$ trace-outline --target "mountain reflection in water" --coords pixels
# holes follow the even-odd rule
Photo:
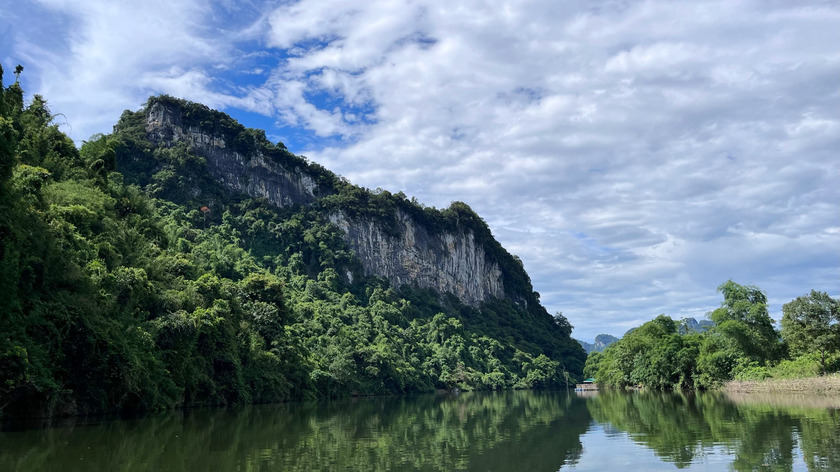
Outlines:
[[[0,434],[0,470],[28,471],[71,470],[172,471],[201,470],[240,471],[457,471],[517,471],[610,470],[630,464],[638,470],[809,470],[840,470],[840,410],[823,402],[776,402],[762,397],[730,399],[721,394],[642,393],[604,392],[583,397],[567,391],[512,391],[506,392],[354,399],[312,403],[293,403],[232,409],[207,409],[180,411],[138,419],[80,420],[41,429],[7,430]]]

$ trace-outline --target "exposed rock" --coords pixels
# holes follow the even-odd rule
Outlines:
[[[330,221],[342,230],[348,244],[357,254],[366,273],[386,278],[396,287],[406,284],[422,288],[432,288],[442,293],[450,292],[466,304],[475,306],[491,298],[504,298],[503,275],[498,262],[489,260],[483,246],[476,243],[474,234],[468,230],[445,231],[433,234],[404,212],[397,210],[397,232],[386,232],[379,221],[362,218],[352,218],[340,211],[329,215]],[[197,154],[205,158],[209,172],[231,190],[266,199],[279,206],[297,204],[308,205],[329,192],[319,188],[307,170],[271,160],[260,153],[245,156],[229,148],[223,137],[210,134],[198,128],[183,126],[180,108],[155,102],[146,110],[146,132],[151,141],[161,146],[170,147],[184,142]]]
[[[700,320],[699,322],[694,318],[689,317],[681,320],[678,324],[678,330],[679,334],[698,333],[702,333],[710,329],[716,325],[712,320]]]
[[[457,296],[464,304],[475,305],[492,297],[501,298],[505,296],[501,270],[497,262],[488,260],[483,247],[477,244],[472,232],[444,232],[440,234],[431,234],[404,212],[397,210],[398,236],[390,236],[376,221],[351,219],[342,213],[330,214],[330,221],[343,231],[348,243],[360,259],[367,273],[386,277],[395,287],[405,284],[428,288],[434,288],[443,293],[450,292]]]
[[[300,169],[284,166],[280,163],[271,161],[258,152],[254,155],[245,156],[228,148],[223,137],[211,135],[198,128],[183,128],[179,108],[166,106],[156,101],[146,112],[147,121],[146,128],[149,139],[159,145],[170,147],[182,142],[192,147],[195,153],[205,158],[210,173],[227,187],[235,191],[266,199],[279,206],[286,206],[294,204],[308,204],[315,201],[319,193],[316,184],[309,174]]]
[[[619,340],[616,337],[608,334],[600,334],[595,337],[595,342],[591,344],[583,341],[577,340],[585,350],[587,354],[594,352],[602,352],[609,346]]]

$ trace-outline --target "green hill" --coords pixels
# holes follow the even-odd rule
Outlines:
[[[201,105],[165,97],[152,97],[142,111],[126,111],[110,135],[94,136],[79,148],[52,123],[53,114],[40,96],[25,105],[20,85],[0,86],[0,343],[0,417],[43,416],[118,411],[143,411],[183,406],[270,402],[306,398],[423,392],[439,389],[553,388],[580,378],[586,354],[546,312],[519,261],[496,242],[485,222],[462,202],[441,210],[424,206],[403,194],[363,189],[267,140],[263,131],[244,128],[229,117]],[[447,277],[433,271],[447,266]]]

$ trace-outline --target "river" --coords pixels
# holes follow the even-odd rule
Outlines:
[[[10,424],[0,434],[0,471],[492,471],[719,471],[723,470],[840,471],[840,413],[836,398],[779,396],[728,397],[719,393],[602,392],[585,395],[562,391],[509,391],[374,398],[357,398],[328,402],[292,403],[239,408],[183,410],[132,419],[94,418],[67,420],[42,428]]]

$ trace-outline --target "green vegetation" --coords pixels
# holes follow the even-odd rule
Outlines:
[[[740,285],[730,280],[718,287],[725,299],[720,307],[709,315],[715,326],[702,332],[679,329],[679,324],[664,314],[629,332],[620,340],[601,353],[590,353],[584,368],[584,376],[594,376],[601,385],[615,387],[642,386],[653,389],[714,388],[729,380],[760,380],[770,378],[785,379],[812,376],[840,369],[840,302],[824,293],[814,291],[783,306],[782,330],[778,332],[768,314],[765,294],[756,287]]]
[[[310,207],[277,208],[267,202],[229,193],[208,174],[204,160],[185,145],[154,147],[145,134],[143,112],[124,112],[113,135],[96,135],[79,148],[55,126],[45,100],[37,95],[26,105],[18,81],[6,88],[0,79],[0,306],[0,416],[49,416],[98,412],[155,410],[180,406],[258,403],[297,399],[431,391],[435,389],[493,389],[559,387],[580,379],[585,353],[541,306],[521,265],[494,240],[486,224],[464,204],[456,203],[444,211],[426,208],[400,194],[368,192],[266,140],[263,132],[247,129],[220,113],[166,96],[149,101],[174,101],[184,108],[185,125],[212,129],[243,153],[257,151],[287,166],[297,166],[315,177],[325,197]],[[325,220],[324,211],[332,207],[388,221],[398,206],[439,231],[456,224],[470,229],[504,269],[509,299],[493,300],[478,308],[461,305],[456,298],[411,287],[389,287],[387,281],[365,275],[337,229]]]
[[[355,185],[319,165],[288,151],[283,143],[273,144],[267,140],[264,131],[246,128],[225,114],[208,108],[203,105],[163,95],[149,98],[145,108],[135,112],[125,111],[116,126],[115,145],[120,157],[120,171],[128,181],[146,188],[153,196],[175,202],[185,206],[207,206],[217,214],[214,205],[232,197],[214,181],[204,169],[204,159],[190,152],[187,146],[182,144],[170,149],[157,149],[147,138],[145,130],[145,111],[159,104],[180,110],[182,126],[223,138],[230,148],[245,156],[260,154],[268,160],[305,173],[317,183],[315,193],[319,198],[311,210],[322,214],[338,210],[350,216],[374,219],[389,234],[398,235],[397,210],[404,212],[432,235],[447,231],[471,231],[478,245],[484,246],[486,256],[500,265],[507,297],[519,301],[539,312],[538,316],[544,318],[548,315],[539,303],[539,294],[533,291],[530,279],[518,259],[506,251],[495,239],[485,221],[464,202],[453,201],[448,208],[441,210],[426,206],[401,192],[394,193],[381,189],[373,191]]]
[[[582,397],[562,391],[503,391],[437,395],[397,396],[245,407],[240,409],[210,408],[155,414],[139,420],[67,419],[60,428],[23,429],[30,423],[16,424],[20,429],[0,431],[0,470],[27,472],[70,469],[135,471],[240,470],[331,471],[338,469],[373,471],[468,471],[513,470],[517,471],[612,470],[630,463],[633,470],[645,470],[840,471],[840,396],[732,395],[715,392],[630,392],[604,391],[595,396]]]
[[[102,421],[83,427],[0,432],[0,470],[27,472],[68,469],[68,464],[77,464],[85,470],[139,471],[236,470],[328,471],[341,470],[366,471],[470,471],[509,470],[554,471],[582,456],[583,448],[580,439],[592,421],[583,399],[569,398],[565,392],[533,391],[506,391],[502,392],[468,392],[457,395],[398,396],[247,407],[235,410],[215,408],[152,415],[139,421]]]
[[[628,433],[635,442],[647,446],[664,461],[673,463],[679,469],[686,468],[708,454],[717,454],[714,448],[723,446],[727,454],[735,456],[729,468],[735,471],[776,470],[794,470],[794,464],[804,461],[808,470],[838,470],[840,463],[840,420],[834,408],[810,407],[764,404],[758,401],[735,403],[719,392],[649,392],[629,393],[604,391],[595,398],[587,398],[587,406],[595,422],[610,424],[613,428]],[[802,453],[797,459],[797,447]]]
[[[783,313],[781,334],[788,343],[793,354],[801,356],[816,355],[819,359],[822,374],[827,372],[829,360],[840,352],[840,300],[832,299],[826,292],[817,292],[812,290],[811,295],[799,297],[783,306]]]

